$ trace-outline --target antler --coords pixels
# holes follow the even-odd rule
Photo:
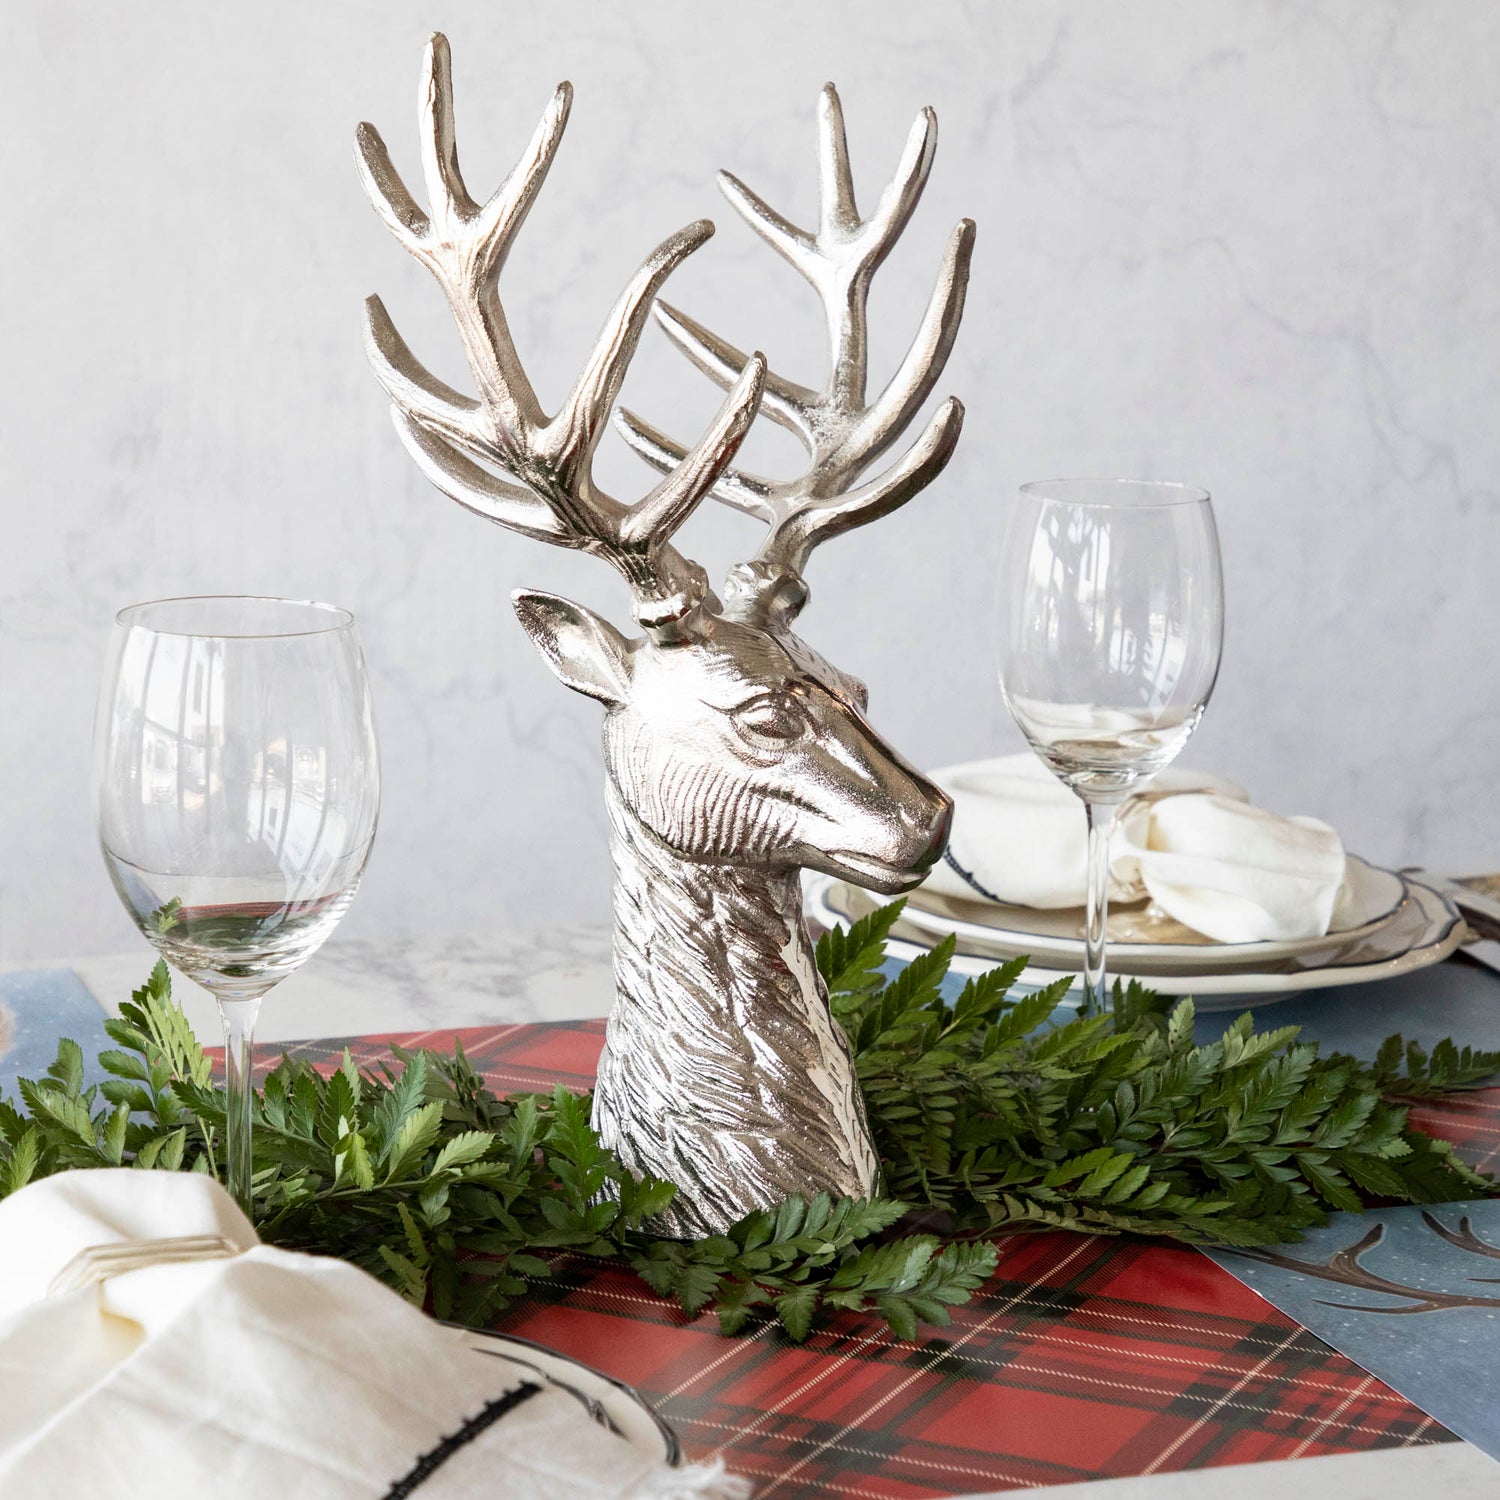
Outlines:
[[[1500,1246],[1491,1245],[1474,1231],[1471,1216],[1461,1216],[1456,1230],[1448,1228],[1431,1213],[1424,1211],[1420,1216],[1428,1228],[1452,1245],[1469,1253],[1494,1259],[1500,1259]],[[1475,1282],[1496,1283],[1500,1278],[1471,1277]]]
[[[368,357],[392,401],[395,426],[417,465],[438,488],[464,506],[526,536],[599,555],[619,570],[633,588],[637,620],[650,627],[681,619],[705,598],[708,583],[700,566],[683,558],[668,540],[721,478],[755,417],[766,373],[762,355],[742,359],[724,404],[697,445],[633,508],[613,499],[593,482],[592,459],[655,296],[672,270],[714,233],[708,220],[688,225],[657,247],[620,296],[570,394],[554,417],[546,417],[519,360],[496,288],[507,254],[543,184],[565,129],[572,97],[570,84],[560,83],[520,161],[491,198],[481,205],[471,197],[460,172],[456,150],[449,43],[434,33],[426,50],[421,98],[422,164],[430,208],[424,213],[396,173],[381,135],[367,122],[357,129],[357,155],[368,196],[395,238],[436,276],[452,308],[480,400],[468,399],[437,378],[414,357],[377,296],[366,301]],[[493,465],[518,483],[502,480],[485,465]]]
[[[779,482],[731,469],[714,486],[716,498],[767,521],[770,530],[754,561],[732,571],[726,593],[751,610],[796,613],[808,597],[802,575],[812,550],[827,538],[888,514],[926,487],[944,468],[959,437],[964,407],[953,397],[943,403],[915,444],[884,473],[860,485],[857,480],[904,432],[934,387],[953,346],[962,312],[976,226],[966,218],[955,227],[918,332],[900,366],[879,396],[867,403],[867,299],[871,279],[911,217],[927,180],[936,145],[936,117],[929,107],[915,120],[895,177],[868,218],[861,219],[856,208],[842,109],[835,87],[827,84],[818,101],[821,215],[816,233],[798,229],[728,172],[719,175],[721,189],[748,224],[812,284],[824,305],[829,345],[829,376],[819,392],[768,372],[762,410],[798,436],[809,454],[809,468],[798,478]],[[723,387],[732,387],[754,360],[670,305],[657,303],[656,316],[663,330],[691,361]],[[635,452],[668,473],[690,457],[684,447],[632,413],[621,411],[616,422]]]
[[[1384,1277],[1362,1264],[1361,1257],[1383,1243],[1386,1225],[1378,1223],[1355,1243],[1331,1254],[1325,1262],[1311,1262],[1292,1255],[1263,1248],[1234,1250],[1234,1254],[1301,1274],[1400,1299],[1409,1299],[1410,1306],[1382,1307],[1342,1303],[1321,1304],[1365,1312],[1394,1315],[1458,1308],[1500,1308],[1500,1298],[1419,1288]],[[1496,1254],[1495,1249],[1476,1239],[1468,1219],[1461,1220],[1459,1234],[1449,1231],[1426,1212],[1422,1216],[1428,1227],[1450,1242],[1481,1254]],[[1487,1282],[1488,1278],[1468,1278]]]

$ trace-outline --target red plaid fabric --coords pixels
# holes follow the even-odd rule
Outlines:
[[[730,1467],[753,1477],[766,1500],[816,1496],[931,1497],[1452,1440],[1445,1429],[1192,1249],[1050,1232],[1004,1239],[995,1276],[947,1329],[907,1343],[870,1318],[840,1314],[798,1347],[766,1321],[739,1339],[722,1339],[711,1314],[690,1320],[620,1268],[574,1256],[558,1257],[549,1280],[495,1325],[564,1352],[633,1384],[677,1430],[690,1457],[722,1456]],[[391,1043],[449,1049],[457,1036],[497,1091],[589,1086],[602,1040],[602,1022],[497,1027],[356,1039],[347,1043],[362,1064],[382,1057]],[[1417,1111],[1420,1125],[1455,1141],[1469,1161],[1500,1167],[1500,1089]],[[291,1048],[320,1066],[334,1062],[346,1043],[337,1040]]]

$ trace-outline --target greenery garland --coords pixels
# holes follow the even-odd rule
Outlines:
[[[1247,1014],[1210,1045],[1194,1046],[1192,1002],[1168,1003],[1136,984],[1116,988],[1111,1015],[1061,1019],[1066,981],[1012,1000],[1021,959],[968,982],[951,1006],[939,994],[953,951],[944,943],[885,982],[880,967],[899,901],[818,943],[818,963],[854,1052],[889,1196],[874,1200],[795,1199],[746,1217],[723,1234],[690,1243],[660,1239],[643,1226],[672,1199],[671,1184],[630,1176],[591,1130],[588,1097],[567,1090],[497,1099],[462,1053],[396,1052],[399,1069],[359,1070],[349,1056],[325,1079],[304,1062],[282,1058],[254,1099],[255,1225],[267,1243],[345,1256],[441,1317],[480,1325],[551,1270],[546,1255],[563,1250],[622,1262],[693,1315],[711,1306],[729,1335],[766,1309],[799,1341],[827,1309],[871,1310],[907,1339],[924,1323],[944,1325],[996,1266],[995,1234],[1054,1227],[1243,1246],[1293,1239],[1337,1209],[1360,1210],[1368,1197],[1427,1203],[1493,1193],[1496,1185],[1412,1125],[1394,1100],[1464,1089],[1500,1069],[1500,1055],[1441,1043],[1430,1052],[1393,1036],[1370,1065],[1299,1042],[1295,1026],[1256,1034]],[[19,1082],[24,1111],[0,1098],[0,1197],[61,1169],[110,1166],[217,1172],[226,1103],[160,964],[106,1029],[118,1048],[99,1054],[107,1081],[84,1088],[82,1049],[65,1039],[44,1078]],[[896,1234],[897,1226],[920,1212],[926,1232]]]

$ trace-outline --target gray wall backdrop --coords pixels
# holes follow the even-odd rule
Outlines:
[[[706,212],[721,232],[672,282],[671,298],[797,377],[817,381],[820,339],[812,294],[721,206],[712,173],[727,165],[798,218],[814,203],[813,104],[825,77],[840,82],[867,202],[892,169],[912,113],[931,102],[943,126],[936,168],[919,217],[875,285],[876,374],[893,366],[914,326],[948,229],[964,213],[980,224],[967,319],[944,384],[969,404],[964,444],[944,479],[908,510],[819,554],[806,634],[871,685],[873,717],[916,762],[932,764],[1014,748],[992,680],[991,575],[1006,498],[1028,477],[1119,473],[1194,479],[1214,491],[1225,549],[1230,620],[1221,684],[1189,759],[1243,780],[1267,806],[1325,816],[1370,858],[1459,868],[1500,867],[1497,553],[1500,530],[1500,6],[1471,2],[911,0],[459,4],[5,0],[0,28],[0,959],[128,947],[132,938],[98,861],[89,814],[89,726],[109,618],[126,601],[191,592],[265,592],[339,600],[358,612],[376,690],[386,769],[382,836],[346,930],[368,934],[606,917],[608,883],[594,707],[556,685],[510,616],[513,586],[551,587],[623,614],[624,597],[603,568],[490,528],[427,488],[399,449],[359,344],[359,300],[380,289],[413,346],[456,381],[462,366],[438,293],[365,207],[350,158],[354,122],[378,121],[403,165],[415,166],[414,89],[426,30],[448,29],[455,47],[461,146],[472,184],[487,190],[511,164],[557,78],[578,87],[570,135],[504,282],[513,324],[544,398],[561,399],[606,309],[642,255],[668,231]],[[653,330],[625,389],[628,403],[682,434],[697,433],[718,398]],[[686,542],[713,570],[754,547],[754,526],[727,513],[695,517]],[[646,472],[611,435],[602,476],[637,494]],[[795,463],[780,433],[755,439],[757,464]]]

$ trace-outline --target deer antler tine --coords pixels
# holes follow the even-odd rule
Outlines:
[[[696,367],[723,389],[729,389],[742,372],[749,358],[746,354],[673,306],[658,299],[653,308],[653,313],[659,327]]]
[[[718,175],[718,182],[723,195],[752,229],[806,278],[816,281],[815,239],[792,224],[731,173],[721,171]]]
[[[614,423],[620,436],[641,459],[665,474],[686,458],[687,448],[626,408],[620,408],[615,412]]]
[[[454,447],[447,438],[424,427],[420,420],[393,405],[392,418],[400,439],[422,472],[443,493],[467,509],[519,533],[547,542],[572,547],[586,545],[582,539],[569,532],[555,514],[529,491],[504,483]]]
[[[477,223],[482,254],[497,274],[510,240],[519,232],[551,168],[570,117],[573,96],[571,83],[565,81],[558,84],[522,156],[499,188],[478,212]]]
[[[1450,1244],[1467,1252],[1486,1257],[1500,1259],[1500,1246],[1493,1245],[1482,1239],[1474,1230],[1472,1218],[1466,1215],[1460,1217],[1456,1230],[1448,1228],[1430,1212],[1422,1211],[1421,1218],[1428,1228]],[[1486,1282],[1487,1278],[1470,1278]]]
[[[760,409],[801,438],[810,458],[805,473],[776,482],[728,469],[714,487],[714,497],[766,520],[770,530],[754,561],[736,568],[725,595],[731,610],[752,618],[790,619],[808,597],[800,576],[814,547],[827,538],[891,512],[931,482],[950,459],[962,426],[963,407],[951,399],[939,409],[915,445],[881,476],[856,486],[861,474],[899,439],[931,393],[950,354],[961,318],[975,233],[972,221],[962,220],[949,238],[934,287],[907,354],[875,402],[866,401],[869,281],[914,212],[930,172],[936,148],[936,116],[929,107],[916,115],[895,174],[869,218],[858,218],[841,100],[834,85],[826,84],[818,101],[819,229],[815,235],[799,229],[729,172],[718,173],[721,190],[747,223],[811,283],[823,304],[829,352],[828,382],[819,392],[768,372]],[[742,351],[674,308],[658,304],[657,320],[674,345],[722,387],[746,365]],[[684,461],[683,447],[630,413],[622,413],[618,425],[632,449],[659,470]]]
[[[658,300],[654,307],[655,320],[672,342],[702,371],[723,388],[728,389],[739,378],[749,359],[741,350],[676,308]],[[806,440],[811,434],[810,412],[818,405],[818,393],[767,370],[761,407],[773,420]]]
[[[667,473],[687,458],[688,449],[626,408],[616,412],[615,426],[626,443],[640,458],[661,472]],[[737,469],[726,469],[712,489],[713,498],[767,523],[774,523],[777,514],[771,500],[773,482]]]
[[[1455,1308],[1500,1308],[1500,1298],[1428,1289],[1403,1283],[1381,1275],[1361,1264],[1361,1257],[1383,1241],[1386,1225],[1378,1223],[1355,1243],[1333,1253],[1323,1262],[1309,1261],[1281,1252],[1264,1248],[1235,1250],[1237,1255],[1301,1274],[1397,1299],[1410,1299],[1410,1306],[1388,1307],[1325,1301],[1322,1305],[1381,1315],[1400,1315]],[[1425,1212],[1423,1218],[1431,1229],[1449,1237]]]
[[[691,224],[659,245],[617,300],[565,402],[554,418],[547,418],[518,356],[499,295],[498,280],[510,243],[528,214],[554,159],[570,112],[571,87],[558,85],[516,166],[482,208],[471,197],[460,172],[454,122],[450,48],[440,33],[428,43],[422,82],[422,157],[431,210],[424,215],[396,173],[378,133],[362,126],[357,139],[364,185],[396,237],[434,273],[450,303],[480,399],[473,403],[431,374],[405,344],[379,300],[371,300],[366,315],[370,358],[390,398],[401,438],[428,479],[458,503],[526,535],[599,555],[622,573],[635,596],[636,618],[646,628],[680,634],[696,628],[697,610],[710,596],[705,573],[670,546],[670,534],[724,475],[755,413],[766,378],[763,358],[746,362],[732,394],[696,448],[681,455],[682,472],[655,486],[634,512],[596,485],[592,471],[595,449],[654,300],[669,273],[714,232],[708,220]],[[495,465],[519,483],[506,483],[485,465]]]
[[[636,348],[657,291],[676,266],[710,238],[715,228],[709,220],[699,220],[669,237],[653,251],[617,300],[569,397],[549,427],[549,447],[568,452],[573,462],[585,462],[592,456],[624,378],[626,367]]]
[[[827,502],[810,504],[792,512],[780,520],[760,551],[761,560],[777,563],[799,575],[803,573],[812,550],[830,538],[873,521],[893,512],[930,484],[949,462],[961,433],[965,408],[952,396],[941,405],[916,443],[885,474]]]
[[[1385,1224],[1377,1223],[1356,1242],[1333,1254],[1328,1261],[1329,1268],[1342,1274],[1355,1274],[1368,1277],[1372,1274],[1358,1263],[1361,1256],[1382,1243],[1385,1236]]]
[[[871,271],[882,262],[909,221],[923,192],[936,153],[937,125],[935,112],[929,107],[923,109],[914,120],[896,172],[866,224],[870,240],[870,258],[867,263]]]
[[[423,171],[429,203],[436,212],[441,204],[454,212],[459,219],[471,218],[478,207],[468,193],[461,176],[457,157],[451,69],[451,51],[447,38],[441,33],[432,33],[427,44],[424,59],[420,120]]]
[[[829,82],[821,89],[818,105],[820,168],[820,206],[821,232],[828,236],[857,229],[859,222],[848,152],[847,137],[841,102],[834,84]]]
[[[388,149],[378,131],[371,123],[363,122],[356,128],[356,161],[367,196],[393,236],[407,249],[425,260],[426,256],[420,244],[431,230],[430,220],[411,195],[391,162]]]
[[[955,228],[944,251],[943,261],[918,330],[901,364],[877,399],[864,412],[841,447],[841,458],[847,458],[858,469],[880,457],[909,424],[933,390],[956,340],[964,305],[975,234],[974,221],[965,218]]]
[[[1495,1258],[1500,1258],[1500,1247],[1495,1246],[1482,1239],[1474,1230],[1471,1216],[1465,1215],[1460,1218],[1458,1229],[1465,1248],[1475,1253]]]
[[[475,419],[481,409],[479,403],[462,395],[437,378],[418,361],[394,325],[379,296],[366,299],[366,350],[374,371],[393,403],[408,415],[465,447],[474,447],[503,462]]]
[[[700,440],[644,499],[631,509],[622,526],[622,540],[635,544],[654,535],[664,540],[670,537],[713,489],[730,464],[755,419],[766,378],[766,358],[757,351],[746,363],[744,370]]]

